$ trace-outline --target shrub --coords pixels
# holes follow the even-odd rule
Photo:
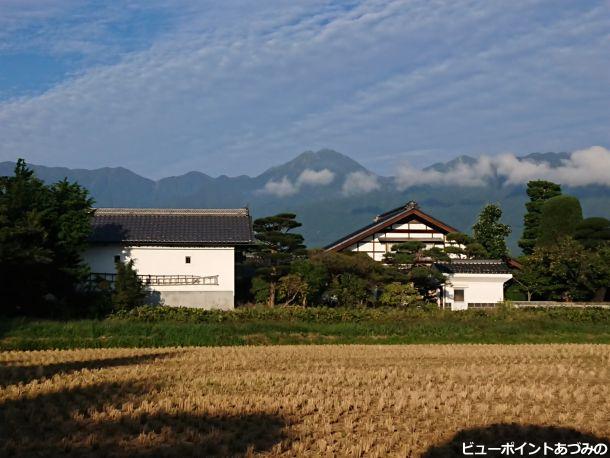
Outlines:
[[[250,291],[254,298],[255,302],[260,304],[267,303],[269,298],[269,284],[266,280],[261,277],[256,276],[252,280],[252,285]]]
[[[421,298],[414,286],[411,283],[407,284],[403,284],[395,282],[390,284],[385,287],[379,299],[380,304],[383,306],[389,306],[406,307],[422,299]]]
[[[137,307],[144,304],[146,299],[147,294],[141,281],[138,276],[132,259],[126,263],[116,262],[116,268],[117,274],[112,295],[112,302],[114,310],[126,310]]]

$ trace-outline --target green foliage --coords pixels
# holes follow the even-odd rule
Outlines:
[[[574,238],[582,244],[586,249],[596,249],[606,245],[610,244],[610,220],[600,217],[591,217],[583,220],[578,224],[576,226],[574,232]]]
[[[505,291],[504,296],[506,300],[515,301],[525,301],[528,299],[527,295],[522,286],[517,283],[512,283],[507,287]]]
[[[312,262],[308,259],[298,259],[291,264],[291,273],[300,276],[303,281],[307,283],[308,286],[304,305],[320,303],[325,290],[330,280],[330,278],[328,270],[324,264],[317,262]]]
[[[311,251],[307,258],[298,257],[291,263],[289,272],[278,279],[275,287],[276,301],[285,305],[299,304],[303,306],[322,303],[334,306],[357,307],[377,304],[377,293],[384,284],[394,281],[406,281],[405,274],[376,261],[364,253]],[[253,278],[251,291],[255,298],[256,303],[271,305],[268,296],[270,290],[268,280],[260,275]]]
[[[418,292],[412,284],[403,284],[394,282],[385,286],[381,295],[379,301],[382,306],[397,307],[406,307],[416,303],[422,299]]]
[[[553,197],[561,195],[561,189],[560,185],[548,181],[540,180],[529,181],[527,187],[527,194],[530,199],[526,204],[526,213],[524,216],[524,229],[522,237],[518,243],[524,254],[528,255],[532,253],[535,247],[540,234],[539,227],[542,208],[545,201]]]
[[[499,205],[495,204],[487,204],[481,212],[476,223],[473,225],[473,240],[481,245],[475,249],[477,254],[482,252],[481,247],[483,248],[489,258],[497,259],[506,257],[508,251],[505,240],[511,232],[511,227],[500,222],[502,215],[502,211]]]
[[[113,308],[115,311],[128,310],[143,305],[145,302],[147,294],[142,283],[137,274],[137,272],[134,268],[134,263],[132,259],[126,263],[116,262],[116,275],[112,297]]]
[[[585,250],[583,246],[569,237],[564,237],[553,245],[536,247],[532,255],[527,257],[523,264],[523,270],[516,273],[516,279],[520,282],[536,297],[555,300],[572,301],[590,300],[599,289],[610,284],[610,251],[603,250],[593,253]]]
[[[427,301],[435,301],[438,288],[440,288],[446,281],[445,277],[434,267],[430,265],[433,262],[450,260],[447,250],[442,250],[438,248],[427,249],[424,243],[415,241],[411,241],[393,245],[393,251],[385,255],[386,262],[397,269],[399,273],[398,279],[402,282],[407,282],[413,284],[419,295]],[[458,251],[462,251],[457,247]]]
[[[341,307],[361,307],[366,305],[371,298],[370,292],[366,280],[352,273],[343,273],[333,279],[327,293],[329,302]]]
[[[253,226],[258,242],[250,261],[256,266],[256,275],[266,281],[269,286],[268,305],[275,305],[276,301],[277,286],[280,278],[289,273],[291,262],[305,255],[306,251],[303,242],[303,237],[299,234],[289,232],[301,226],[296,220],[296,215],[291,213],[282,213],[277,215],[258,219],[254,221]]]
[[[447,234],[447,236],[446,237],[448,241],[455,242],[460,245],[466,246],[474,242],[472,238],[468,235],[464,233],[460,232],[454,232]]]
[[[384,256],[384,260],[387,264],[399,267],[407,267],[423,261],[425,257],[426,246],[423,242],[415,241],[409,241],[407,242],[399,243],[392,245],[392,251],[385,254]]]
[[[60,314],[68,312],[70,300],[77,292],[77,287],[86,277],[88,270],[82,261],[81,254],[84,250],[91,230],[92,202],[86,189],[65,180],[47,186],[28,169],[24,161],[21,159],[17,162],[13,176],[0,177],[0,276],[3,280],[3,302],[6,312],[31,313],[51,313]]]
[[[579,201],[576,197],[564,195],[560,195],[549,199],[542,205],[542,209],[540,217],[539,234],[537,245],[550,245],[556,243],[562,238],[566,236],[573,236],[577,226],[583,221],[581,205]]]
[[[449,233],[446,240],[455,242],[460,246],[452,245],[445,246],[444,252],[447,254],[453,254],[460,255],[460,257],[465,257],[469,259],[486,259],[490,257],[490,255],[482,244],[476,241],[467,234],[458,232],[454,233]]]
[[[317,287],[322,287],[320,296],[323,302],[335,306],[353,306],[376,305],[377,299],[377,293],[386,283],[406,281],[406,275],[395,268],[386,266],[382,263],[375,261],[365,253],[333,252],[312,252],[308,262],[312,265],[311,270],[318,273],[314,276]],[[310,283],[313,290],[314,284]]]
[[[345,308],[311,307],[241,308],[230,312],[159,306],[145,306],[115,313],[110,320],[44,321],[25,319],[0,319],[0,350],[34,350],[58,348],[159,347],[282,344],[377,344],[475,343],[610,343],[610,310],[598,308],[513,309],[508,314],[500,310],[469,310],[457,313],[438,309],[424,310],[420,308]]]
[[[392,251],[385,254],[384,259],[387,264],[400,268],[407,268],[417,264],[448,260],[449,258],[448,254],[441,249],[435,247],[426,250],[426,246],[423,242],[415,241],[409,241],[392,245]]]
[[[260,304],[268,302],[269,298],[269,284],[266,280],[262,278],[257,276],[252,279],[252,283],[251,292],[254,298],[255,302]]]
[[[444,276],[439,270],[432,266],[420,265],[421,266],[416,266],[409,270],[406,277],[407,281],[412,283],[421,297],[430,302],[436,301],[437,291],[445,282],[446,280]]]
[[[283,305],[289,305],[298,304],[303,306],[307,306],[307,299],[310,288],[307,282],[299,274],[289,274],[280,278],[278,285],[278,299],[283,302]]]

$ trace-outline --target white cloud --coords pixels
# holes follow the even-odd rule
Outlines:
[[[561,166],[552,168],[545,164],[537,164],[525,161],[519,162],[511,155],[504,155],[497,158],[497,168],[499,176],[505,176],[508,184],[524,183],[533,179],[545,179],[570,186],[602,185],[610,186],[610,150],[599,146],[595,146],[590,148],[576,151],[572,153],[569,159],[563,161]]]
[[[559,9],[553,0],[510,2],[486,0],[461,0],[440,2],[391,0],[279,2],[269,0],[224,2],[181,0],[178,4],[157,0],[152,11],[148,1],[131,1],[127,7],[84,8],[79,1],[46,2],[12,0],[0,2],[0,49],[46,54],[52,57],[75,52],[93,61],[43,93],[29,92],[23,97],[0,100],[0,160],[13,160],[20,154],[33,163],[85,167],[122,165],[155,178],[197,169],[210,174],[255,173],[285,159],[286,151],[332,147],[359,158],[370,158],[371,151],[389,155],[409,149],[445,151],[448,156],[465,151],[550,151],[609,141],[609,116],[607,6],[600,2],[577,2]],[[172,16],[149,35],[146,17],[160,18],[166,12]],[[115,30],[130,30],[123,37]]]
[[[367,193],[376,190],[380,188],[380,184],[377,176],[360,171],[359,171],[348,174],[342,187],[342,193],[347,196]]]
[[[285,176],[281,180],[277,181],[270,180],[266,183],[264,188],[259,192],[273,195],[277,197],[287,197],[295,194],[298,192],[298,188]]]
[[[418,170],[406,164],[399,166],[395,177],[396,186],[400,189],[405,189],[413,186],[430,184],[441,185],[480,186],[484,184],[486,179],[490,177],[493,173],[493,169],[492,158],[483,156],[478,159],[476,163],[471,165],[460,163],[449,173],[445,173],[434,170]]]
[[[335,174],[328,169],[324,169],[317,171],[310,169],[304,169],[294,184],[286,175],[280,180],[269,180],[261,190],[257,191],[260,193],[273,195],[277,197],[285,197],[293,195],[300,191],[302,186],[325,186],[330,184],[334,180]]]
[[[535,179],[544,179],[570,186],[602,185],[610,186],[610,150],[599,146],[595,146],[590,148],[576,151],[558,167],[552,167],[546,163],[537,163],[526,160],[520,160],[513,154],[504,154],[496,157],[484,156],[479,157],[473,165],[461,163],[451,170],[444,172],[433,170],[417,170],[407,165],[399,166],[395,179],[396,187],[400,190],[419,185],[441,185],[480,186],[485,184],[487,180],[493,177],[504,179],[504,184],[523,184]]]
[[[305,169],[299,176],[297,180],[297,186],[304,185],[321,186],[325,186],[330,184],[334,180],[335,174],[328,169],[324,169],[317,171],[310,169]]]

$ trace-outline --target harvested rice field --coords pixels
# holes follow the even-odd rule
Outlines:
[[[0,353],[0,456],[418,456],[439,457],[462,456],[463,442],[490,445],[508,442],[586,442],[607,444],[610,436],[610,345],[416,345],[412,346],[306,346],[79,350]]]

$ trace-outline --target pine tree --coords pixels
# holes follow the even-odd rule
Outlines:
[[[254,221],[253,226],[257,239],[260,243],[256,247],[252,260],[257,268],[256,275],[259,279],[267,282],[269,290],[267,302],[270,306],[275,305],[279,279],[288,274],[290,270],[290,264],[295,260],[302,257],[306,254],[303,237],[299,234],[289,232],[301,226],[296,219],[296,215],[291,213],[282,213],[277,215],[258,219]]]

